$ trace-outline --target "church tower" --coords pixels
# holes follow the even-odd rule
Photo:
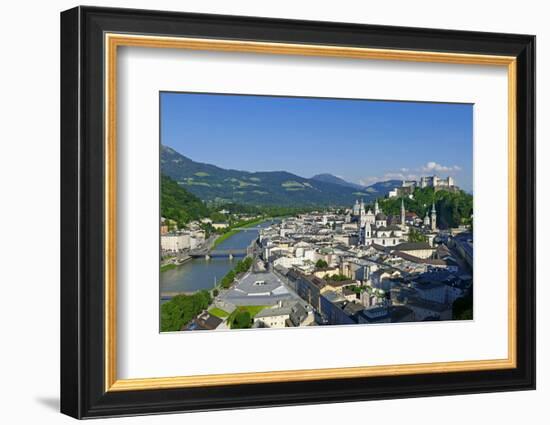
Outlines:
[[[405,225],[405,210],[404,201],[402,197],[401,208],[401,214],[400,218],[401,226],[404,227]]]
[[[437,216],[435,207],[435,203],[432,204],[431,217],[431,230],[434,231],[437,229],[436,222],[436,216]]]
[[[364,227],[366,222],[366,216],[365,205],[362,199],[361,198],[360,207],[360,213],[359,217],[360,227]]]
[[[375,203],[374,210],[375,208],[374,214],[376,215],[380,213],[381,212],[379,207],[378,200],[376,200]]]
[[[372,223],[366,222],[362,233],[363,238],[362,239],[363,245],[370,245],[370,241],[372,237],[372,233],[371,224]]]
[[[429,213],[430,212],[426,211],[426,214],[424,218],[423,224],[425,227],[429,227],[430,223]]]
[[[354,216],[358,216],[359,214],[360,204],[359,206],[359,201],[360,200],[356,199],[355,203],[352,209],[352,213]]]

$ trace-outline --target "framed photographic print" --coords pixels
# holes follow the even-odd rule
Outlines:
[[[62,165],[61,412],[80,418],[531,389],[535,388],[535,235],[534,36],[86,7],[78,7],[61,13],[61,161]]]

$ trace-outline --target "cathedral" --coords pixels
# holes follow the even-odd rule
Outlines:
[[[374,212],[370,209],[366,210],[363,200],[357,200],[352,208],[350,220],[357,222],[359,233],[359,240],[361,245],[368,245],[377,244],[383,246],[394,246],[406,241],[405,235],[408,231],[405,222],[405,209],[403,199],[401,205],[400,220],[399,225],[388,225],[388,218],[379,207],[378,201],[375,202],[374,208]]]

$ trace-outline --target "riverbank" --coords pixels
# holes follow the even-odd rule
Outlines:
[[[160,272],[164,272],[170,270],[172,270],[192,260],[192,256],[185,256],[173,262],[164,264],[160,266]]]
[[[229,238],[235,235],[240,232],[242,228],[252,227],[256,225],[264,222],[270,219],[270,217],[264,217],[246,222],[241,222],[234,225],[234,229],[229,230],[224,233],[217,238],[212,245],[212,249],[216,248],[220,244]]]
[[[252,257],[247,257],[243,260],[238,261],[235,267],[228,272],[220,282],[210,290],[201,290],[197,292],[190,293],[175,291],[165,291],[161,292],[161,329],[163,332],[167,331],[182,330],[182,327],[191,322],[199,313],[212,307],[217,296],[220,290],[229,289],[238,277],[242,276],[251,268],[253,261]],[[259,311],[266,307],[260,306],[258,311],[254,310],[248,314],[252,317]],[[226,313],[222,310],[218,309],[214,306],[216,313],[221,314]],[[191,315],[189,315],[189,309],[193,309]],[[241,306],[237,312],[241,312]],[[228,319],[233,320],[231,315]],[[247,327],[251,327],[249,322]],[[167,302],[162,303],[163,300]]]
[[[246,257],[246,258],[237,262],[236,266],[225,275],[217,286],[223,289],[229,289],[235,280],[237,278],[248,271],[252,265],[253,261],[252,257]]]
[[[225,256],[214,256],[208,259],[203,257],[195,258],[180,266],[173,268],[171,267],[164,272],[160,273],[160,287],[161,293],[168,292],[173,292],[192,293],[199,290],[211,290],[220,285],[221,280],[235,267],[239,258],[231,258]],[[253,241],[257,239],[259,232],[258,228],[268,227],[272,222],[268,220],[256,220],[246,223],[250,229],[243,229],[227,239],[215,249],[220,249],[228,253],[232,251],[244,253]],[[212,238],[212,245],[215,239],[215,238]]]
[[[173,264],[175,263],[169,263],[171,264],[166,264],[161,266],[160,268],[160,272],[162,272],[174,269],[180,265]]]

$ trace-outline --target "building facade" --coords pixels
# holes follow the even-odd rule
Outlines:
[[[178,234],[167,234],[161,235],[161,250],[165,252],[171,252],[175,253],[190,248],[191,244],[191,239],[189,233],[180,233]]]
[[[445,178],[441,178],[435,175],[431,176],[427,176],[421,177],[419,186],[422,188],[430,187],[435,188],[451,188],[455,186],[454,178],[450,177]]]

